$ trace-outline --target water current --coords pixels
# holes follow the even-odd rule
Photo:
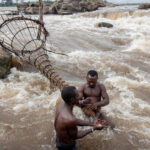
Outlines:
[[[66,16],[52,15],[48,15],[44,16],[45,25],[50,34],[47,43],[47,47],[53,47],[59,52],[67,54],[68,56],[49,54],[57,71],[62,77],[66,81],[71,85],[78,87],[86,82],[85,77],[88,70],[93,69],[97,70],[99,75],[99,81],[105,85],[110,98],[110,104],[101,109],[115,122],[116,126],[115,132],[110,130],[96,131],[82,139],[78,140],[78,150],[128,150],[150,150],[150,73],[150,10],[137,10],[136,7],[122,6],[121,7],[105,8],[92,12],[80,13]],[[44,76],[37,72],[30,72],[20,71],[13,67],[11,73],[6,79],[0,80],[0,150],[56,150],[55,145],[55,133],[54,128],[55,104],[60,94],[59,90],[51,91],[49,87],[49,81]],[[100,22],[107,22],[113,24],[113,28],[100,28],[96,25]],[[74,111],[75,116],[79,118],[86,119],[80,109],[76,107]]]

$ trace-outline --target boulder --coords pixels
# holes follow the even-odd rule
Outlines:
[[[12,63],[12,67],[16,67],[18,70],[22,70],[22,66],[20,62],[19,58],[18,58],[14,56],[12,56],[12,61],[11,59]]]
[[[34,2],[32,3],[19,3],[17,6],[18,11],[20,12],[24,12],[26,14],[39,14],[39,2]],[[52,2],[50,3],[51,2],[47,3],[49,2],[44,2],[43,4],[43,8],[44,14],[48,14],[51,13],[50,8],[50,7],[52,4]]]
[[[12,58],[10,54],[5,51],[1,48],[0,49],[0,78],[2,78],[6,77],[7,74],[10,73],[10,68],[12,67],[12,63],[11,58]]]
[[[44,14],[70,14],[78,12],[91,11],[98,9],[98,7],[105,7],[107,3],[102,0],[58,0],[52,3],[44,3],[43,10],[44,8]],[[39,14],[39,3],[37,2],[38,3],[34,2],[36,3],[27,3],[19,4],[17,5],[19,13],[21,11],[22,11],[26,14]]]
[[[24,12],[26,13],[24,14],[38,14],[39,12],[39,7],[27,7]]]
[[[56,1],[51,7],[51,11],[52,9],[54,13],[55,11],[55,14],[71,14],[77,12],[92,11],[98,9],[98,7],[102,7],[106,6],[104,2],[101,0],[98,1],[94,0],[96,1],[80,0],[58,0],[60,1]]]
[[[38,72],[38,70],[33,66],[27,62],[23,60],[18,57],[12,56],[12,66],[17,68],[19,70],[29,72]]]
[[[98,9],[99,5],[96,4],[98,3],[94,3],[90,4],[91,3],[87,4],[87,11],[96,10]]]
[[[104,22],[99,22],[101,23],[97,23],[96,26],[97,27],[101,27],[112,28],[114,26],[112,24]]]
[[[49,14],[50,13],[50,9],[49,6],[44,6],[43,9],[43,13],[45,14]]]
[[[17,3],[17,8],[19,12],[24,12],[27,7],[29,7],[29,3],[19,3],[18,5]]]
[[[38,72],[38,71],[35,67],[24,61],[18,57],[13,56],[6,51],[4,51],[0,46],[0,79],[2,79],[6,77],[10,72],[10,70],[12,67],[16,67],[18,70],[30,72]]]
[[[138,9],[149,9],[150,7],[150,3],[148,4],[143,4],[139,5]]]

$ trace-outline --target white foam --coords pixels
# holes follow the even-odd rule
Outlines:
[[[13,106],[13,110],[17,112],[20,111],[21,111],[25,108],[24,105],[25,104],[17,104],[14,108]]]
[[[29,108],[30,107],[34,107],[35,103],[31,101],[29,102],[28,103]]]

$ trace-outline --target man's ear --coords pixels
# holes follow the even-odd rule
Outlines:
[[[71,98],[71,103],[69,104],[74,104],[74,98]]]

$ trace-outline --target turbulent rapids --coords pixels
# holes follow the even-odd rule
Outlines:
[[[65,16],[60,16],[50,15],[44,16],[45,27],[51,35],[47,39],[46,48],[54,47],[57,52],[67,53],[69,56],[58,55],[50,53],[49,58],[54,65],[57,73],[66,81],[71,85],[79,86],[85,82],[85,77],[88,70],[93,69],[97,70],[99,74],[100,82],[104,83],[110,97],[110,104],[102,109],[115,123],[117,127],[115,131],[105,130],[101,132],[96,132],[78,141],[78,150],[91,150],[95,149],[108,150],[125,150],[129,149],[134,150],[150,150],[150,100],[150,49],[150,10],[137,10],[136,7],[123,6],[121,7],[107,8],[105,11],[100,9],[94,12],[88,12]],[[20,150],[56,150],[55,145],[55,134],[53,125],[55,108],[56,101],[60,95],[59,91],[50,91],[49,86],[49,80],[39,73],[31,73],[19,71],[13,68],[8,78],[0,81],[0,145],[1,149]],[[110,29],[106,28],[99,28],[95,25],[100,22],[107,22],[113,24],[114,27]],[[80,109],[76,107],[73,112],[77,117],[86,119]],[[107,15],[103,15],[107,10]]]

